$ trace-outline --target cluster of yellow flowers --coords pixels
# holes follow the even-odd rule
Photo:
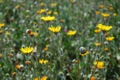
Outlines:
[[[48,60],[41,59],[42,60],[39,60],[40,65],[41,64],[45,64],[48,63]]]
[[[112,27],[113,26],[102,25],[104,24],[98,24],[96,27],[100,30],[105,31],[109,31]]]

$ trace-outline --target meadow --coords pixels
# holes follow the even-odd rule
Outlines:
[[[0,0],[0,80],[120,80],[120,0]]]

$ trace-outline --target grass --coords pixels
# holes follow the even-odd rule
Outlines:
[[[0,80],[119,80],[120,78],[120,38],[120,11],[119,0],[111,1],[113,0],[105,0],[107,1],[101,0],[102,1],[94,0],[63,0],[61,3],[61,0],[21,0],[0,0],[0,44],[1,42],[0,49]],[[97,28],[98,24],[102,24],[102,29]],[[45,18],[45,20],[41,19],[42,17],[48,17],[49,15],[49,19]],[[110,40],[105,39],[108,37],[114,37]],[[52,26],[56,28],[49,29]],[[110,27],[109,31],[107,27]],[[96,33],[95,30],[99,30]],[[55,19],[51,18],[54,17]],[[72,31],[69,33],[67,32]]]

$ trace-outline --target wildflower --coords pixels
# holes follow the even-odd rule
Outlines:
[[[6,33],[6,36],[10,36],[10,32],[6,31],[5,35]]]
[[[4,31],[0,30],[0,34],[4,33],[2,32]]]
[[[91,80],[95,80],[97,79],[93,76],[89,79]]]
[[[61,30],[61,26],[57,26],[57,27],[52,26],[48,28],[49,30],[55,33],[57,33]]]
[[[19,65],[14,66],[19,70],[21,70],[21,66]]]
[[[0,54],[0,58],[2,58],[2,54]]]
[[[111,10],[113,10],[113,7],[111,6],[108,8]]]
[[[12,72],[12,76],[13,78],[16,74],[16,72]]]
[[[112,41],[115,37],[106,37],[107,42],[108,41]]]
[[[110,49],[108,48],[103,49],[106,51],[107,51]]]
[[[51,14],[53,12],[51,10],[46,12],[47,14]]]
[[[113,13],[113,16],[117,16],[117,13]]]
[[[82,47],[79,48],[80,54],[82,56],[84,56],[88,54],[88,50],[87,52],[86,48]]]
[[[99,11],[94,12],[98,15],[99,13],[100,15],[100,11]]]
[[[25,61],[25,64],[29,65],[30,63],[31,65],[31,61],[27,61],[29,60]]]
[[[102,13],[100,14],[104,17],[109,17],[111,15],[107,13]]]
[[[47,9],[42,9],[38,11],[37,10],[37,14],[41,14],[47,11],[45,10]]]
[[[97,46],[100,46],[101,44],[102,43],[98,42],[94,44]]]
[[[67,32],[68,33],[66,34],[71,36],[76,34],[76,30],[70,30]]]
[[[54,15],[57,15],[59,13],[57,12],[53,12]]]
[[[98,24],[97,27],[98,28],[103,31],[109,31],[112,27],[113,26],[102,25],[104,24]]]
[[[28,54],[32,52],[33,51],[33,47],[27,47],[19,49],[25,54]]]
[[[16,5],[15,8],[17,9],[21,6],[18,5]]]
[[[98,69],[100,69],[104,68],[104,62],[102,61],[95,61],[94,64]]]
[[[51,3],[50,6],[53,7],[57,6],[57,3]]]
[[[40,6],[45,6],[45,4],[44,3],[40,3]]]
[[[101,30],[99,29],[95,29],[94,32],[97,33],[101,32]]]
[[[99,5],[99,8],[103,8],[105,6],[103,5]]]
[[[41,20],[45,21],[49,22],[47,21],[51,21],[55,20],[55,17],[54,16],[48,16],[44,17],[41,17]]]
[[[39,79],[41,80],[47,80],[47,76],[44,76]]]
[[[42,60],[39,60],[40,65],[41,64],[45,64],[48,63],[48,60],[41,59]]]
[[[6,25],[4,23],[0,23],[0,28],[4,27]]]
[[[38,78],[34,78],[33,80],[40,80]]]

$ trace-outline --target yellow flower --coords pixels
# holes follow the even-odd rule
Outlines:
[[[102,13],[100,14],[104,17],[109,17],[111,15],[107,13]]]
[[[71,36],[76,34],[76,30],[70,30],[67,32],[68,33],[66,34]]]
[[[4,31],[0,30],[0,34],[4,33],[2,32]]]
[[[95,61],[94,64],[98,69],[100,69],[104,68],[104,62],[102,61]]]
[[[117,16],[117,13],[113,13],[113,16]]]
[[[101,44],[102,43],[98,42],[94,44],[97,46],[100,46]]]
[[[39,79],[41,80],[47,80],[47,76],[44,76]]]
[[[38,78],[34,78],[33,80],[40,80]]]
[[[45,6],[45,4],[44,3],[40,3],[40,6]]]
[[[6,25],[4,23],[0,23],[0,28],[4,27]]]
[[[18,70],[21,70],[21,66],[19,64],[15,66]]]
[[[99,29],[94,30],[95,33],[98,33],[102,31]]]
[[[113,7],[111,6],[108,8],[111,10],[113,10]]]
[[[6,31],[6,36],[10,36],[10,32]]]
[[[100,11],[97,11],[94,13],[99,14],[100,14]]]
[[[0,58],[2,58],[2,54],[0,54]]]
[[[52,3],[50,4],[52,8],[53,7],[57,6],[57,3]]]
[[[44,17],[41,17],[41,20],[46,21],[51,21],[55,20],[55,17],[53,16],[48,16]]]
[[[27,47],[19,49],[25,54],[28,54],[32,52],[33,51],[33,47]]]
[[[42,10],[37,11],[37,14],[41,14],[47,11],[44,9],[40,9]]]
[[[18,5],[16,5],[15,8],[17,9],[21,6]]]
[[[106,37],[107,42],[108,41],[112,41],[115,37]]]
[[[88,54],[88,51],[84,52],[86,53],[80,53],[81,56],[84,56]]]
[[[57,15],[59,13],[57,12],[53,12],[54,15]]]
[[[31,65],[31,61],[27,61],[29,60],[25,61],[25,64],[29,65],[30,63]]]
[[[98,24],[96,27],[103,31],[107,31],[111,29],[113,27],[111,26],[104,25],[102,24]]]
[[[39,60],[40,65],[41,64],[45,64],[48,63],[48,60],[41,59],[42,60]]]
[[[57,33],[61,30],[61,26],[57,26],[57,27],[52,26],[48,28],[49,30],[55,33]]]
[[[99,8],[103,8],[105,6],[103,5],[99,5]]]
[[[51,10],[46,12],[47,14],[51,14],[53,12]]]

